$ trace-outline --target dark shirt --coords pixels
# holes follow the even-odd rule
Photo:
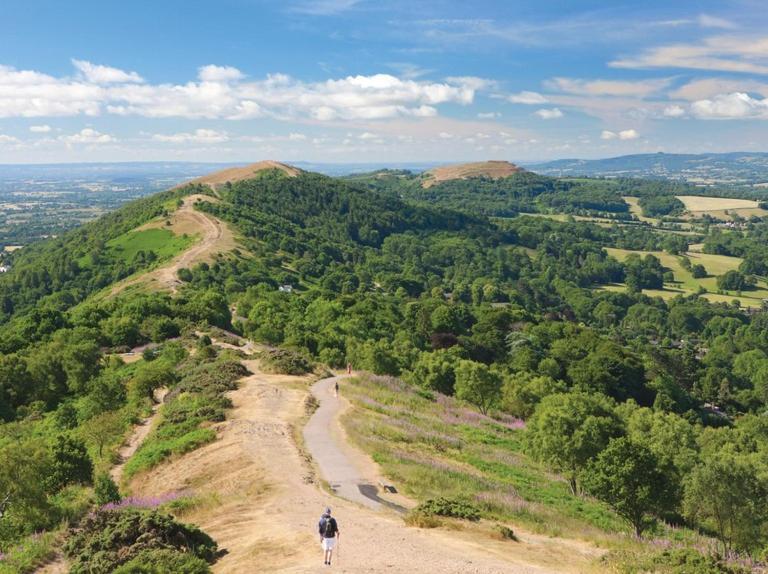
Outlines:
[[[338,530],[338,526],[335,518],[331,517],[327,515],[323,515],[319,523],[319,531],[320,535],[326,538],[334,538]],[[326,521],[330,519],[330,529],[326,533]]]

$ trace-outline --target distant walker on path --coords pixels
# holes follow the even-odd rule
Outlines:
[[[338,525],[335,519],[331,515],[331,509],[327,507],[319,522],[319,532],[321,539],[321,543],[324,553],[324,565],[331,565],[331,561],[334,548],[340,535]]]

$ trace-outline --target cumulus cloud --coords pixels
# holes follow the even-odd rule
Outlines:
[[[399,117],[431,117],[438,114],[437,106],[449,103],[467,105],[473,103],[477,91],[488,85],[487,80],[471,77],[450,78],[440,82],[420,81],[400,78],[387,74],[361,75],[316,82],[303,82],[282,74],[275,74],[258,81],[243,81],[243,73],[233,67],[209,65],[199,69],[199,80],[180,84],[150,84],[138,81],[140,77],[107,67],[91,68],[78,79],[57,78],[36,72],[0,66],[0,117],[35,117],[113,114],[127,116],[227,119],[234,120],[267,117],[286,120],[311,118],[319,121],[385,119]]]
[[[241,71],[234,67],[228,66],[207,65],[199,68],[198,71],[198,77],[201,81],[208,82],[223,82],[242,80],[245,76]]]
[[[656,93],[668,86],[671,80],[666,78],[634,81],[623,81],[598,79],[590,80],[558,77],[547,81],[547,86],[551,89],[575,95],[596,96],[636,97],[643,98]]]
[[[681,106],[677,105],[671,105],[664,108],[663,113],[664,116],[667,117],[675,118],[684,116],[686,113],[685,109]]]
[[[740,92],[736,92],[728,94],[721,94],[709,99],[697,100],[690,105],[691,113],[696,117],[702,119],[768,119],[768,98],[761,99],[753,97],[746,93]]]
[[[95,64],[82,60],[72,59],[72,63],[86,82],[97,84],[126,83],[140,83],[144,81],[140,75],[133,71],[129,72],[116,68],[108,66]]]
[[[495,119],[501,117],[502,114],[498,112],[481,112],[477,114],[477,118],[486,120],[491,119]]]
[[[48,125],[33,125],[29,127],[29,131],[33,133],[46,133],[50,132],[52,128]]]
[[[304,141],[308,138],[305,134],[299,133],[290,133],[288,136],[288,140],[291,141]]]
[[[562,111],[558,108],[552,108],[550,109],[540,109],[534,112],[539,118],[546,120],[562,118],[564,115]]]
[[[105,96],[104,88],[94,83],[58,79],[43,73],[27,70],[18,70],[12,67],[0,65],[0,118],[15,117],[43,117],[85,115],[98,115],[100,107],[100,102]]]
[[[85,128],[76,134],[61,136],[59,139],[64,142],[70,144],[97,144],[110,143],[116,141],[114,137],[108,134],[103,134],[92,128]]]
[[[633,140],[639,138],[639,133],[634,129],[628,129],[617,132],[607,130],[603,130],[600,137],[604,140]]]
[[[506,98],[509,102],[513,103],[529,105],[539,105],[548,103],[548,99],[538,92],[528,91],[522,91],[518,93],[510,95]]]
[[[193,132],[184,132],[173,134],[153,134],[152,139],[162,142],[175,143],[193,143],[197,144],[201,143],[206,144],[217,143],[221,143],[229,140],[229,136],[226,132],[222,132],[210,129],[202,129],[197,129]]]
[[[17,143],[19,142],[18,138],[4,134],[0,134],[0,145]]]
[[[700,43],[684,43],[655,47],[649,49],[636,56],[619,59],[609,63],[612,67],[623,68],[677,68],[746,73],[768,74],[768,36],[753,38],[742,36],[725,35],[706,38]]]
[[[768,83],[762,82],[752,79],[742,78],[738,79],[728,78],[704,78],[690,81],[684,84],[675,90],[669,93],[670,98],[693,101],[710,98],[722,94],[737,92],[754,93],[760,94],[764,97],[768,97]]]

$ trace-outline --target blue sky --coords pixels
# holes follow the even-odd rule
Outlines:
[[[530,161],[567,157],[602,157],[643,152],[768,151],[768,13],[762,1],[637,2],[573,1],[323,0],[173,0],[97,1],[6,0],[0,8],[0,162],[177,160],[252,161],[267,158],[329,162],[463,161],[489,158]]]

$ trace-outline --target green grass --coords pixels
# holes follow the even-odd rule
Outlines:
[[[674,281],[665,283],[663,290],[644,289],[643,294],[670,299],[678,295],[689,295],[697,292],[701,286],[709,292],[704,296],[712,302],[729,302],[738,299],[743,307],[761,307],[763,299],[768,298],[768,284],[760,279],[755,289],[744,290],[740,294],[736,291],[719,293],[716,276],[721,275],[730,270],[738,269],[742,258],[696,252],[690,252],[686,255],[690,260],[692,264],[701,264],[706,268],[708,276],[704,278],[694,278],[691,273],[681,266],[681,257],[662,252],[634,251],[615,248],[606,248],[607,252],[621,262],[632,253],[636,253],[642,256],[652,254],[660,260],[662,265],[672,271],[674,276]],[[623,291],[626,287],[622,284],[613,284],[600,287],[601,289],[615,291]]]
[[[231,407],[231,401],[223,395],[237,387],[236,381],[248,372],[231,353],[225,352],[216,360],[199,362],[194,358],[190,359],[187,365],[181,365],[178,369],[182,374],[181,380],[172,388],[168,401],[161,407],[157,424],[126,464],[124,470],[124,479],[129,479],[138,473],[149,470],[170,458],[190,452],[216,439],[216,433],[209,424],[224,421],[226,409]]]
[[[171,230],[160,228],[148,228],[150,229],[134,230],[126,233],[111,240],[106,244],[108,257],[130,263],[139,251],[147,253],[151,251],[156,255],[158,262],[170,259],[190,246],[197,240],[196,236],[182,235],[176,235]],[[85,269],[92,264],[89,256],[84,256],[78,259],[78,264]]]
[[[47,560],[53,557],[60,546],[60,533],[53,531],[29,536],[13,547],[7,550],[0,562],[0,574],[24,574],[34,572]]]
[[[483,517],[492,520],[516,522],[546,535],[566,535],[602,539],[609,533],[624,532],[627,528],[624,522],[603,504],[593,499],[573,496],[564,480],[547,472],[522,452],[522,432],[512,420],[506,423],[485,417],[449,398],[440,396],[436,401],[422,396],[406,385],[393,379],[377,377],[360,377],[344,386],[344,393],[356,407],[345,416],[344,423],[354,442],[373,457],[396,487],[419,501],[440,497],[469,500],[479,508]]]
[[[184,235],[179,236],[166,229],[152,228],[138,231],[131,231],[108,242],[107,246],[113,254],[127,262],[131,262],[139,251],[153,251],[161,261],[172,257],[185,249],[195,240],[191,237]]]

